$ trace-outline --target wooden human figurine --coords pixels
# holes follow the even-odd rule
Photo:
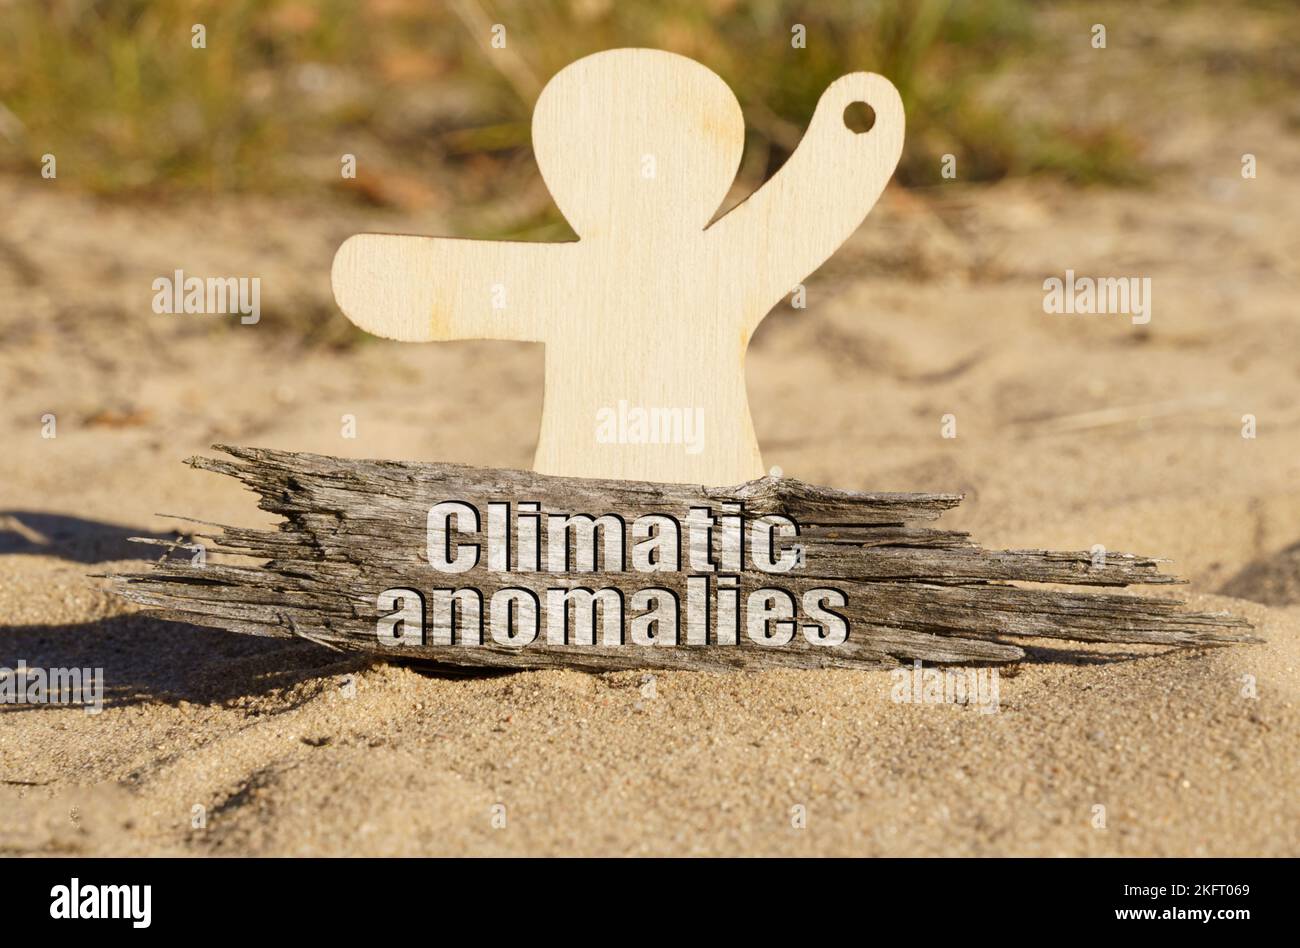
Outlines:
[[[834,81],[820,98],[806,135],[778,173],[741,204],[710,224],[734,179],[742,154],[744,122],[737,100],[720,76],[691,59],[655,49],[617,49],[584,57],[558,72],[542,91],[533,113],[533,146],[543,179],[579,240],[557,244],[362,233],[345,240],[334,259],[331,283],[340,308],[357,326],[383,337],[416,342],[474,338],[539,341],[545,344],[545,393],[535,469],[547,474],[717,485],[739,484],[765,472],[748,409],[743,363],[749,340],[766,313],[842,244],[871,210],[899,161],[904,131],[903,105],[894,86],[880,75],[854,72]],[[845,123],[846,108],[864,101],[876,114],[870,131],[855,133]]]

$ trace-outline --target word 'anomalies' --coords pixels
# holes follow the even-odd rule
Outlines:
[[[151,885],[83,885],[77,877],[73,877],[68,885],[56,885],[51,890],[50,916],[55,919],[130,919],[134,928],[148,928],[151,923]]]
[[[622,646],[737,645],[788,646],[798,634],[811,645],[835,646],[848,640],[848,620],[839,612],[849,601],[843,589],[800,582],[796,592],[772,584],[747,589],[742,581],[756,576],[788,574],[802,567],[798,523],[780,514],[747,519],[740,504],[723,504],[718,515],[709,507],[691,508],[685,517],[653,512],[629,522],[619,515],[542,513],[540,502],[488,503],[485,518],[477,506],[460,500],[435,504],[428,512],[426,560],[435,573],[459,575],[465,583],[455,588],[434,588],[428,597],[413,587],[390,587],[377,595],[379,641],[400,646],[499,644],[524,648],[543,635],[548,645]],[[574,582],[575,575],[601,573],[608,585],[596,590]]]

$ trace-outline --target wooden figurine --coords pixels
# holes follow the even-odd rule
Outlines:
[[[738,101],[723,80],[705,66],[679,55],[651,49],[618,49],[584,57],[558,72],[542,91],[533,115],[533,145],[543,179],[579,240],[554,244],[375,234],[354,235],[342,244],[333,263],[332,285],[339,307],[357,326],[383,337],[416,342],[479,338],[544,342],[546,390],[534,468],[543,474],[731,486],[764,473],[747,404],[743,363],[749,341],[763,316],[846,240],[874,205],[901,156],[904,112],[895,86],[879,75],[855,72],[835,80],[822,95],[803,140],[779,172],[739,206],[710,223],[732,183],[742,155],[744,124]],[[845,125],[846,108],[863,101],[876,113],[873,127],[861,134]]]

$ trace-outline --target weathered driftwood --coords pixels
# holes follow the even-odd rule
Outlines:
[[[578,479],[449,464],[351,460],[274,450],[216,446],[236,460],[191,458],[191,466],[236,477],[261,496],[260,507],[285,518],[278,531],[225,527],[219,537],[202,537],[210,554],[235,554],[267,560],[260,566],[164,559],[146,573],[115,576],[116,591],[162,617],[260,635],[299,636],[331,646],[458,665],[519,669],[563,666],[591,670],[890,666],[915,659],[936,663],[1003,663],[1023,659],[1024,651],[1007,638],[1035,636],[1075,641],[1200,646],[1252,641],[1247,622],[1231,615],[1188,612],[1178,600],[1010,585],[1019,582],[1115,587],[1181,582],[1144,557],[1109,552],[1100,566],[1086,553],[983,550],[961,533],[925,526],[961,501],[955,494],[861,493],[822,488],[789,478],[763,478],[732,488]],[[798,522],[805,565],[782,576],[744,571],[742,589],[775,583],[795,594],[830,582],[849,593],[849,639],[840,647],[812,646],[797,635],[788,647],[758,646],[741,637],[740,646],[547,645],[544,635],[525,649],[495,644],[391,646],[376,638],[376,593],[390,587],[475,586],[487,597],[503,586],[531,588],[684,586],[686,574],[489,572],[481,566],[455,576],[433,573],[425,559],[427,516],[430,506],[453,498],[485,508],[490,501],[538,500],[543,513],[618,513],[628,520],[650,512],[684,516],[688,508],[743,501],[747,519],[780,513]]]

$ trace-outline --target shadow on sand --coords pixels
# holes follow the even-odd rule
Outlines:
[[[144,537],[168,541],[187,540],[187,536],[179,532],[155,533],[136,528],[49,512],[11,510],[0,512],[0,554],[53,556],[69,561],[90,564],[123,560],[157,560],[162,552],[159,547],[129,542],[129,537]]]
[[[286,689],[310,679],[359,671],[371,663],[366,658],[346,655],[307,642],[280,638],[263,638],[129,614],[69,625],[24,625],[0,626],[0,667],[15,669],[20,659],[30,668],[103,668],[105,708],[149,702],[218,704]],[[1,705],[6,712],[61,707],[55,704]]]

